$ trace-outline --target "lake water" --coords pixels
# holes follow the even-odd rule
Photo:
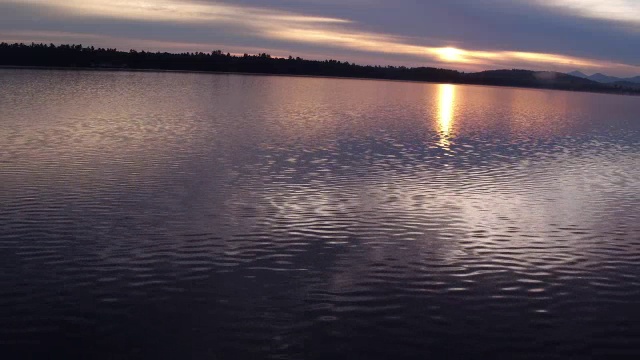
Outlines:
[[[640,355],[640,98],[541,90],[358,80],[168,73],[0,70],[0,348],[4,359],[36,356],[61,358],[328,359],[453,358],[607,358]]]

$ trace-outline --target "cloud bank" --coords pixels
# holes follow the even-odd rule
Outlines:
[[[507,2],[502,0],[467,0],[435,1],[420,5],[408,0],[367,0],[336,2],[270,0],[257,2],[247,0],[230,3],[199,0],[110,0],[0,0],[0,41],[16,41],[77,42],[115,47],[132,47],[153,50],[209,51],[216,47],[233,52],[268,52],[278,55],[292,54],[320,58],[333,58],[379,64],[403,64],[415,66],[438,66],[470,71],[499,68],[523,68],[564,71],[578,69],[589,72],[599,71],[625,75],[640,74],[640,68],[633,58],[639,50],[611,51],[611,44],[587,43],[584,38],[598,39],[618,35],[622,43],[640,39],[640,3],[630,0],[615,0],[604,2],[592,0],[539,0]],[[568,26],[573,32],[559,33],[560,41],[548,33],[547,42],[539,40],[548,32]],[[605,25],[612,29],[604,34],[601,29]],[[574,36],[574,41],[563,40],[568,35]],[[524,15],[528,21],[514,22]],[[508,34],[501,33],[503,28],[513,30]],[[558,19],[572,19],[569,25]]]

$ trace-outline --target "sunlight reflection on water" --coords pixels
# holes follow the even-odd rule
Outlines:
[[[439,106],[438,110],[439,130],[441,137],[439,145],[444,148],[449,148],[450,144],[450,140],[454,119],[455,97],[455,85],[447,84],[439,85]]]
[[[600,354],[635,353],[640,330],[637,312],[640,265],[640,148],[640,103],[633,97],[491,87],[350,80],[225,75],[0,70],[0,256],[6,269],[0,276],[0,318],[5,326],[0,341],[17,354],[57,354],[90,358],[97,354],[122,358],[152,357],[293,358],[344,358],[353,353],[371,359],[424,355],[512,357],[514,353],[578,358],[596,348]]]

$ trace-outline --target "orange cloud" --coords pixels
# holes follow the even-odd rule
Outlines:
[[[640,71],[640,67],[599,60],[554,54],[514,51],[495,51],[467,49],[456,47],[438,47],[415,44],[416,39],[409,39],[397,36],[359,31],[351,20],[338,18],[311,16],[298,13],[217,3],[205,3],[192,0],[50,0],[0,0],[0,2],[33,5],[53,14],[62,16],[115,18],[132,20],[177,23],[193,23],[203,26],[218,24],[230,24],[247,30],[254,36],[275,40],[319,45],[326,47],[354,50],[371,53],[402,55],[429,62],[431,64],[451,64],[463,69],[474,69],[504,67],[527,67],[537,69],[561,68],[565,70],[572,69],[614,69],[619,71],[632,72]],[[624,5],[630,5],[630,0],[613,0],[605,7],[610,10],[607,16],[624,17]],[[557,0],[558,6],[573,6],[580,3],[596,3],[596,0]],[[537,0],[548,4],[549,0]]]
[[[482,65],[486,66],[504,64],[504,65],[525,63],[529,65],[557,65],[575,68],[599,68],[626,67],[633,68],[633,66],[604,61],[581,58],[555,54],[513,51],[486,51],[470,50],[451,47],[434,47],[415,45],[404,42],[402,38],[385,35],[358,32],[346,29],[288,28],[289,29],[266,29],[262,36],[273,38],[304,43],[313,43],[323,45],[371,52],[410,55],[424,58],[435,62],[465,65]]]

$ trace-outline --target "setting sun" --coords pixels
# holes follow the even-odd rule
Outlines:
[[[473,358],[574,359],[640,357],[640,165],[640,0],[0,0],[0,260],[5,266],[0,279],[1,359],[252,359],[364,359]]]
[[[447,47],[445,48],[437,49],[436,51],[442,60],[450,62],[465,62],[464,55],[464,51],[456,48],[451,47]]]

